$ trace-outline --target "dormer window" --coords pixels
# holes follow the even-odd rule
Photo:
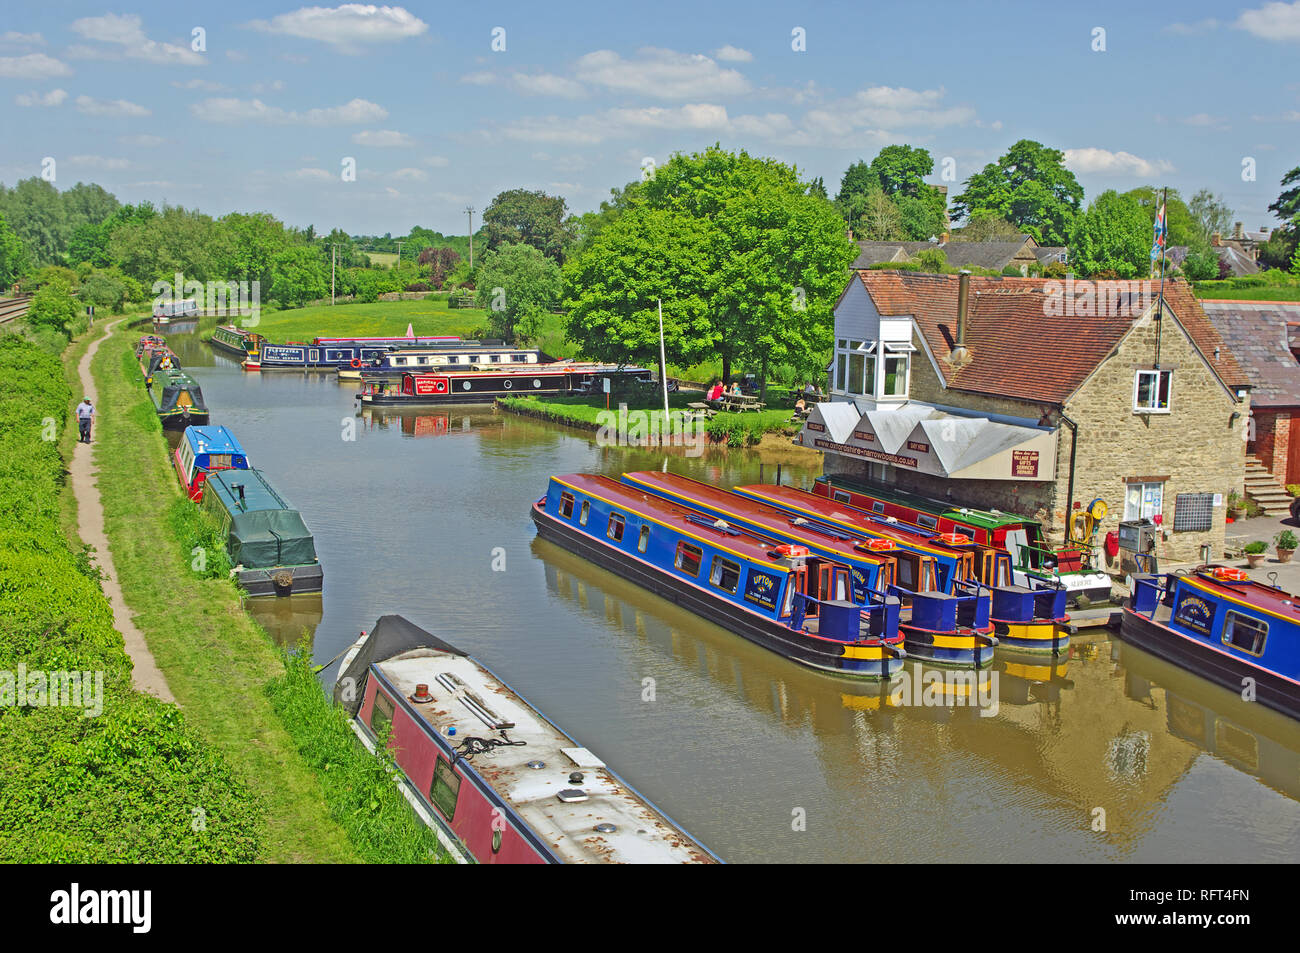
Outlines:
[[[911,352],[915,349],[910,343],[890,343],[886,342],[884,346],[883,365],[884,365],[883,386],[879,396],[883,398],[907,398],[909,391],[910,363]]]
[[[1170,413],[1172,370],[1137,370],[1135,377],[1133,409],[1135,413]]]

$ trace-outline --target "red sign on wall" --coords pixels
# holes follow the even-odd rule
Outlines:
[[[923,453],[928,453],[930,450],[930,445],[927,443],[909,440],[907,444],[908,449]]]
[[[853,437],[862,441],[874,443],[875,439],[875,435],[870,432],[858,431],[854,431]]]
[[[1039,451],[1012,450],[1011,470],[1012,476],[1034,478],[1038,477],[1039,465]]]

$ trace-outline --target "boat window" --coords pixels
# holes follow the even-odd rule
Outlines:
[[[885,506],[883,502],[879,501],[874,501],[872,505],[872,511],[877,514],[884,514],[885,510]]]
[[[590,505],[589,501],[585,500],[582,503],[579,520],[580,525],[586,525],[588,521],[590,510]]]
[[[225,469],[229,469],[232,465],[232,454],[210,454],[208,470]]]
[[[395,365],[405,365],[407,362],[407,358],[402,357],[392,359]]]
[[[370,726],[375,735],[379,736],[391,728],[394,706],[392,701],[381,691],[377,689],[370,717]]]
[[[562,492],[560,500],[560,515],[565,518],[571,518],[573,511],[575,499],[571,493],[566,492]]]
[[[650,527],[647,525],[642,525],[640,528],[637,548],[639,552],[644,553],[646,552],[650,535]]]
[[[785,589],[781,605],[780,617],[788,617],[792,611],[793,604],[796,587],[793,576],[788,573],[785,582]]]
[[[459,363],[459,356],[454,355],[446,357],[446,363],[451,364],[455,364]]]
[[[1230,610],[1226,614],[1222,639],[1223,643],[1255,656],[1262,656],[1268,629],[1268,622]]]
[[[624,532],[625,520],[623,515],[615,512],[611,512],[607,532],[607,536],[614,541],[621,541]]]
[[[902,588],[915,591],[916,587],[916,569],[915,556],[909,555],[900,555],[897,561],[897,584]]]
[[[842,491],[834,491],[834,499],[839,502],[845,503],[849,503],[851,499],[851,495],[849,493]]]
[[[697,576],[702,562],[702,549],[684,542],[679,542],[674,566],[690,576]]]
[[[925,514],[918,514],[917,519],[917,524],[924,528],[932,530],[937,529],[937,518],[931,515]]]
[[[491,356],[491,363],[500,363],[501,359],[500,355],[495,354]]]
[[[737,591],[740,575],[740,567],[738,563],[720,556],[713,557],[710,581],[713,585],[734,595]]]
[[[439,757],[434,769],[430,790],[430,799],[447,821],[453,821],[461,779],[455,772],[454,768],[444,758]]]

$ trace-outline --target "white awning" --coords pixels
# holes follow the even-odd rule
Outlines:
[[[904,470],[955,479],[1046,481],[1055,479],[1057,431],[1015,419],[964,414],[910,401],[897,407],[861,410],[852,400],[815,404],[799,437],[804,446],[868,462],[877,462]]]

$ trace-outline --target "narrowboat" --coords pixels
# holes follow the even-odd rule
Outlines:
[[[624,474],[623,482],[752,532],[770,536],[778,542],[799,544],[828,559],[846,563],[853,569],[856,590],[858,575],[867,576],[861,561],[863,552],[890,556],[897,574],[882,591],[900,600],[900,627],[908,657],[946,665],[980,668],[990,664],[997,641],[989,618],[990,598],[989,591],[970,575],[969,558],[907,537],[903,533],[870,532],[867,528],[828,524],[808,511],[796,512],[760,498],[768,490],[780,501],[782,487],[748,487],[734,493],[672,473],[648,471]]]
[[[1092,564],[1091,552],[1077,546],[1048,547],[1040,523],[1035,520],[999,511],[960,507],[891,489],[858,483],[838,476],[831,478],[824,476],[816,479],[812,492],[878,515],[889,516],[940,533],[958,533],[968,536],[980,546],[1010,553],[1015,583],[1028,587],[1059,581],[1068,591],[1068,602],[1076,605],[1108,602],[1112,599],[1111,579]]]
[[[446,345],[396,348],[367,363],[355,361],[338,369],[339,380],[359,380],[375,378],[399,379],[405,373],[425,373],[443,370],[484,370],[525,368],[554,363],[554,359],[540,350],[506,347],[503,342],[460,341]]]
[[[186,428],[173,454],[173,463],[182,486],[191,500],[198,502],[202,500],[204,482],[210,473],[223,470],[248,470],[249,464],[246,453],[231,432],[224,426],[191,426]]]
[[[456,859],[488,864],[718,863],[717,858],[588,750],[575,741],[478,660],[398,615],[385,615],[355,643],[342,662],[334,688],[335,701],[350,715],[352,727],[370,750],[386,741],[402,774],[403,791],[417,813]]]
[[[208,342],[213,348],[238,357],[246,370],[260,369],[261,348],[265,343],[265,339],[262,335],[234,326],[223,325],[215,328]]]
[[[454,336],[412,336],[408,337],[374,337],[342,338],[316,337],[311,343],[292,342],[285,344],[262,343],[259,361],[259,369],[322,369],[333,370],[345,366],[357,366],[373,361],[392,349],[410,346],[452,344],[462,340]]]
[[[313,537],[299,514],[274,489],[259,469],[226,469],[209,473],[206,479],[201,505],[218,519],[237,582],[251,596],[280,595],[322,591],[323,573],[316,554]]]
[[[203,425],[209,422],[209,412],[204,402],[200,387],[190,376],[177,368],[163,369],[159,368],[145,378],[148,391],[164,429],[183,429],[191,425]]]
[[[874,596],[867,606],[851,600],[851,566],[825,558],[800,545],[783,544],[604,476],[577,474],[551,478],[547,494],[532,505],[532,517],[540,536],[638,584],[696,614],[802,665],[839,675],[862,678],[889,678],[901,668],[906,654],[897,629],[900,604],[896,596]]]
[[[557,362],[533,368],[492,371],[451,370],[438,374],[416,374],[404,372],[399,382],[382,378],[362,380],[362,390],[356,395],[363,406],[404,408],[494,401],[499,398],[514,396],[565,396],[591,390],[593,383],[601,377],[648,380],[648,372],[641,368],[576,362]]]
[[[1253,697],[1264,705],[1300,720],[1300,599],[1280,589],[1250,580],[1243,569],[1206,565],[1188,574],[1135,574],[1132,595],[1123,608],[1120,638],[1239,694],[1244,698]]]

